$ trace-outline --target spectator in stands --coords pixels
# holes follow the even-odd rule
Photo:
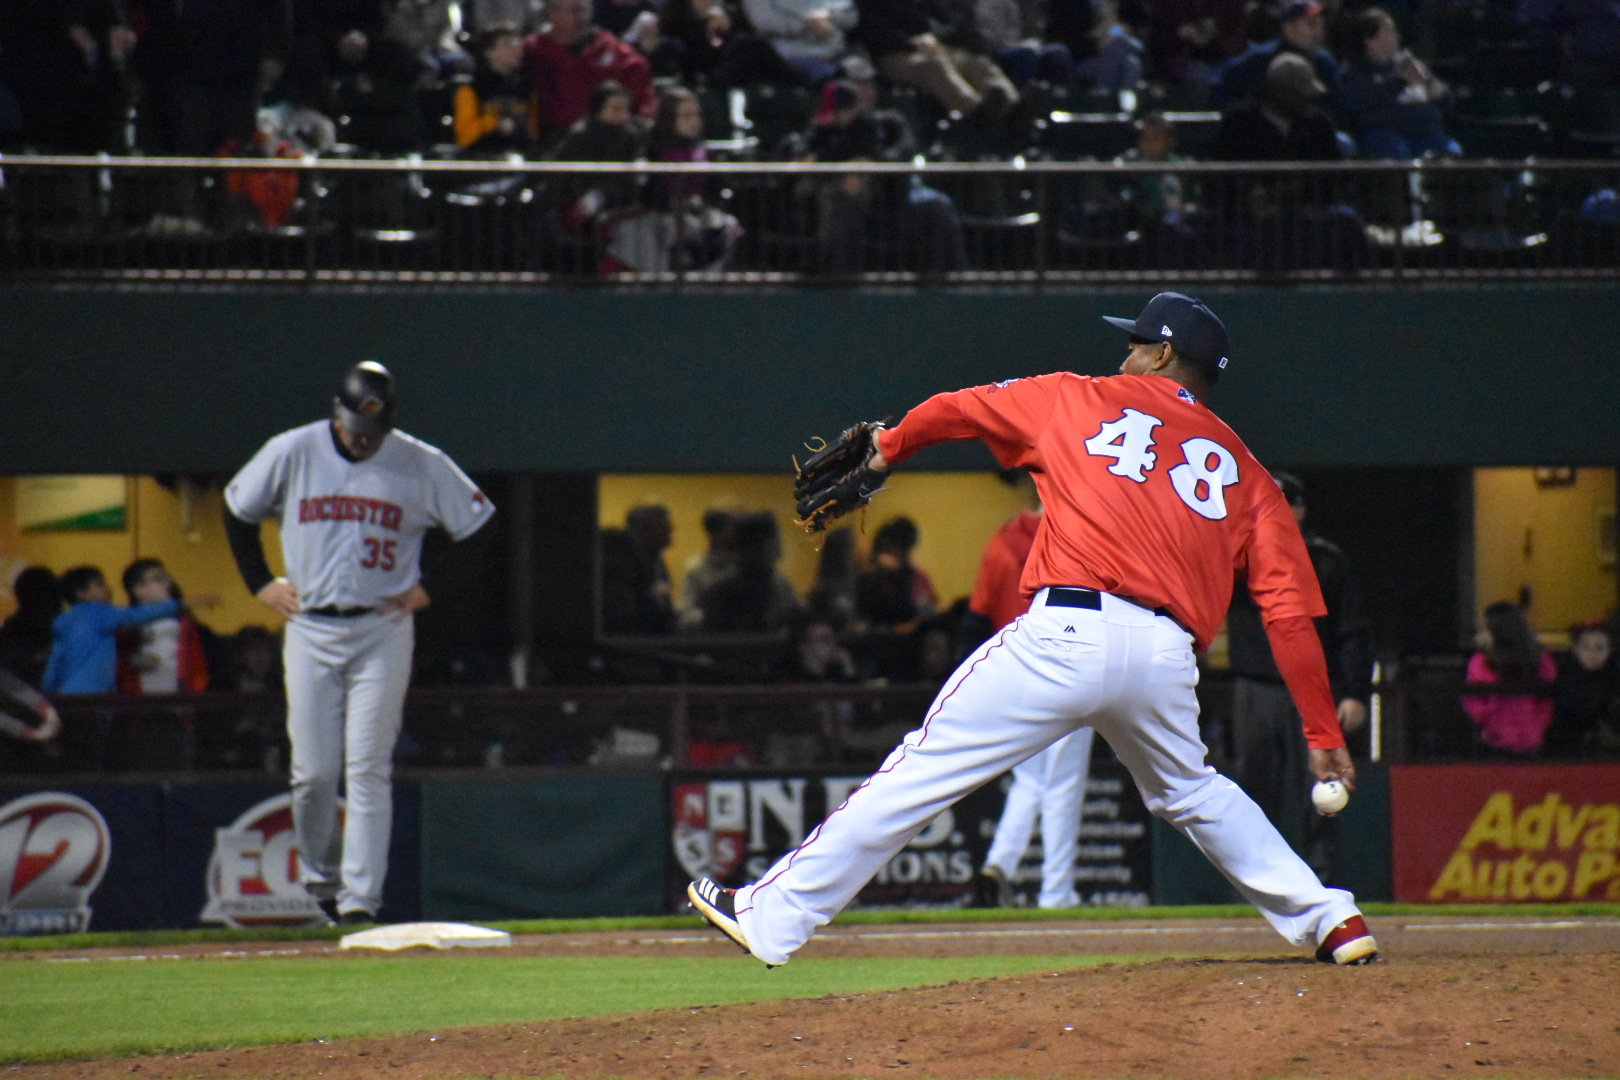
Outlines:
[[[209,669],[203,629],[187,611],[119,630],[117,691],[129,695],[200,693],[209,688]],[[181,592],[160,560],[147,558],[134,561],[124,572],[122,581],[131,609],[181,600]]]
[[[1563,77],[1579,83],[1592,82],[1613,85],[1620,83],[1620,8],[1607,0],[1516,0],[1515,19],[1524,26],[1533,40],[1557,44],[1564,58]]]
[[[1365,260],[1367,245],[1365,223],[1350,202],[1347,179],[1294,173],[1212,178],[1205,188],[1205,205],[1236,247],[1265,269],[1282,269],[1298,266],[1354,266]],[[1273,58],[1261,96],[1234,105],[1222,115],[1212,156],[1219,161],[1335,161],[1344,159],[1345,146],[1327,113],[1318,105],[1326,91],[1307,60],[1295,53],[1285,52]]]
[[[821,83],[837,73],[839,62],[848,50],[847,36],[857,25],[858,15],[855,0],[743,0],[743,9],[753,26],[791,70],[806,82]]]
[[[910,518],[902,516],[887,521],[874,536],[870,567],[857,578],[857,606],[859,614],[872,627],[908,631],[915,628],[919,622],[933,615],[938,605],[938,598],[929,574],[912,563],[912,553],[919,539],[918,528]]]
[[[1571,628],[1571,651],[1558,658],[1554,718],[1545,735],[1543,750],[1548,757],[1610,756],[1620,752],[1620,667],[1616,663],[1608,630],[1602,622],[1578,623]]]
[[[383,0],[383,37],[398,46],[416,59],[422,85],[436,85],[442,78],[471,73],[474,61],[463,49],[459,39],[461,25],[459,0]]]
[[[1280,34],[1275,39],[1253,46],[1221,67],[1211,94],[1212,105],[1223,109],[1236,102],[1261,95],[1274,59],[1281,55],[1298,55],[1311,65],[1326,94],[1336,87],[1339,64],[1324,47],[1326,37],[1325,8],[1315,0],[1286,0],[1279,12]]]
[[[1382,8],[1371,6],[1353,17],[1353,36],[1358,53],[1350,58],[1341,74],[1334,105],[1347,120],[1360,157],[1405,159],[1440,155],[1455,156],[1462,153],[1458,143],[1446,134],[1441,103],[1449,97],[1449,87],[1401,46],[1400,33],[1392,16]]]
[[[0,668],[9,671],[37,690],[44,685],[44,674],[52,651],[54,622],[63,607],[62,591],[55,574],[43,566],[30,566],[19,572],[11,588],[17,604],[16,610],[0,627]]]
[[[793,649],[781,677],[787,682],[850,682],[856,680],[857,668],[852,652],[839,641],[838,632],[832,624],[820,615],[807,611],[795,621]]]
[[[710,197],[711,183],[704,177],[665,176],[644,189],[651,211],[649,237],[657,246],[633,264],[639,269],[663,271],[673,266],[688,271],[711,271],[723,269],[743,231],[736,218],[718,207]],[[708,159],[701,106],[696,95],[685,87],[673,86],[661,90],[659,108],[649,139],[648,160],[672,163],[706,163]]]
[[[475,67],[471,81],[458,87],[453,101],[456,142],[470,156],[503,156],[509,153],[532,154],[537,147],[538,119],[535,110],[534,93],[523,64],[523,42],[515,27],[507,26],[480,31],[474,41]]]
[[[821,181],[816,185],[822,270],[836,275],[862,272],[873,241],[898,251],[906,263],[922,271],[938,273],[962,269],[967,261],[960,219],[952,199],[911,177],[874,177],[853,173]],[[904,161],[915,152],[915,141],[904,117],[895,112],[873,110],[875,93],[845,79],[824,86],[822,105],[805,140],[803,160],[827,162]]]
[[[1486,608],[1482,627],[1476,638],[1477,652],[1470,658],[1465,676],[1469,685],[1516,684],[1524,686],[1554,683],[1557,673],[1554,660],[1542,650],[1522,607],[1510,602],[1498,602]],[[1489,696],[1464,696],[1461,704],[1478,729],[1479,738],[1488,750],[1518,757],[1534,756],[1540,749],[1553,716],[1553,697],[1528,694],[1496,694]]]
[[[1167,171],[1133,176],[1122,190],[1122,197],[1131,211],[1132,227],[1166,231],[1171,234],[1182,235],[1188,231],[1188,221],[1194,208],[1193,195],[1183,174]],[[1176,153],[1176,129],[1161,110],[1150,110],[1137,122],[1138,134],[1137,144],[1118,159],[1123,163],[1151,163],[1171,165],[1186,160]]]
[[[999,128],[1020,100],[1019,92],[995,61],[982,53],[945,43],[935,32],[936,23],[925,0],[856,0],[859,19],[856,38],[866,46],[879,73],[895,84],[913,87],[930,96],[949,111],[981,121],[988,127]]]
[[[293,58],[284,84],[291,99],[342,121],[340,141],[377,153],[403,153],[419,149],[424,141],[422,118],[416,92],[425,72],[422,60],[410,47],[388,36],[386,0],[301,0],[296,16]]]
[[[672,632],[676,623],[669,576],[663,553],[671,544],[673,529],[667,508],[661,505],[643,505],[628,511],[624,530],[606,530],[601,537],[601,618],[603,630],[609,633],[640,634],[662,634]]]
[[[815,580],[807,596],[807,608],[818,618],[827,622],[837,634],[857,630],[857,570],[854,532],[848,528],[839,528],[825,534]]]
[[[565,232],[583,237],[601,272],[613,272],[624,268],[623,262],[610,253],[616,225],[639,206],[639,185],[634,177],[623,174],[576,174],[558,178],[555,188],[561,195],[560,228]],[[553,152],[558,161],[603,162],[631,162],[642,154],[642,141],[634,126],[630,93],[612,80],[595,85],[588,98],[587,115],[577,122]]]
[[[1118,91],[1132,89],[1141,84],[1145,72],[1144,47],[1129,27],[1120,20],[1118,0],[1047,0],[1047,40],[1065,47],[1072,57],[1068,76],[1058,81],[1085,83],[1101,89]]]
[[[467,29],[476,32],[499,26],[514,26],[525,35],[539,28],[544,21],[544,6],[542,0],[464,0],[463,13]]]
[[[1028,0],[954,0],[961,13],[956,33],[946,43],[971,49],[994,58],[1015,85],[1021,87],[1032,80],[1065,85],[1072,81],[1074,61],[1070,49],[1062,43],[1042,40],[1042,12],[1039,5]]]
[[[592,22],[590,0],[547,0],[545,28],[525,40],[525,60],[531,80],[538,92],[538,120],[542,139],[552,139],[570,130],[593,110],[593,91],[606,83],[616,83],[629,98],[632,114],[650,122],[658,104],[647,60],[632,47]]]
[[[702,630],[713,633],[746,633],[773,634],[785,630],[801,608],[795,592],[778,567],[781,551],[779,531],[774,515],[767,511],[742,515],[736,521],[733,537],[734,563],[730,571],[702,592],[700,599],[703,616]]]
[[[121,7],[110,0],[83,0],[77,3],[37,3],[0,5],[0,35],[4,44],[5,78],[15,91],[26,140],[42,152],[79,154],[126,151],[129,145],[125,130],[133,88],[129,61],[137,40]]]
[[[1221,66],[1245,50],[1245,3],[1241,0],[1159,0],[1148,9],[1147,46],[1152,70],[1159,79],[1209,88],[1216,81]]]
[[[1294,52],[1284,52],[1272,58],[1259,94],[1225,110],[1217,133],[1213,155],[1219,161],[1341,161],[1345,155],[1332,120],[1319,104],[1328,91],[1308,61]]]
[[[674,78],[688,86],[722,85],[750,80],[733,78],[733,56],[744,48],[742,42],[756,40],[745,37],[724,0],[664,0],[658,14],[661,48],[651,59],[656,74]]]
[[[730,573],[735,564],[735,538],[737,515],[726,509],[712,508],[703,514],[702,524],[708,543],[707,550],[692,556],[684,568],[679,607],[679,624],[684,629],[695,629],[703,623],[702,594]]]
[[[204,637],[212,638],[187,611],[125,628],[118,632],[117,691],[129,696],[196,694],[208,689],[210,675]],[[190,769],[196,758],[196,712],[190,706],[138,711],[124,717],[114,730],[113,759],[120,768],[136,770]],[[181,599],[181,592],[158,559],[139,559],[126,568],[122,581],[132,609]]]

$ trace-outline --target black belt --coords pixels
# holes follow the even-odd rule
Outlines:
[[[1096,610],[1102,610],[1101,593],[1096,590],[1064,587],[1048,587],[1047,592],[1046,606],[1056,606]],[[1181,625],[1175,615],[1163,606],[1151,610],[1154,615],[1169,618]]]
[[[303,613],[309,615],[343,618],[352,618],[375,613],[376,608],[359,606],[351,607],[342,607],[334,605],[326,605],[326,606],[304,609]]]

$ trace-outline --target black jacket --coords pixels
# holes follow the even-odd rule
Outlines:
[[[1316,620],[1336,702],[1351,698],[1365,702],[1370,692],[1372,668],[1372,632],[1342,549],[1307,529],[1303,533],[1329,614]],[[1227,621],[1231,673],[1260,681],[1282,682],[1258,610],[1244,584],[1237,584]]]

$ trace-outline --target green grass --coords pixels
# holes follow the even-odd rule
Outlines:
[[[0,1026],[0,1063],[160,1053],[456,1028],[895,989],[1038,971],[1054,971],[1144,957],[1017,956],[896,959],[803,959],[771,971],[743,957],[697,958],[506,957],[491,953],[412,954],[342,960],[289,958],[266,963],[221,958],[139,962],[15,962],[5,965],[5,1021]]]

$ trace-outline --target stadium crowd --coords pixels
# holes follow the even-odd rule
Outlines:
[[[1620,10],[1587,0],[1396,0],[1382,7],[1346,0],[771,0],[238,0],[179,5],[151,0],[0,1],[0,149],[186,157],[340,155],[353,157],[698,162],[736,157],[833,162],[962,159],[1320,161],[1461,155],[1612,157],[1620,139]],[[757,225],[700,182],[637,182],[624,175],[556,184],[539,196],[547,214],[530,263],[593,271],[723,268],[742,232]],[[1172,173],[1104,199],[1077,198],[1059,226],[1072,237],[1146,226],[1161,247],[1184,243],[1201,208],[1233,228],[1268,234],[1280,206],[1333,250],[1335,230],[1364,230],[1374,216],[1351,192],[1282,190],[1196,193]],[[812,208],[820,266],[834,273],[860,268],[853,238],[872,225],[896,231],[921,270],[965,269],[960,210],[949,195],[921,185],[850,177],[792,193]],[[146,235],[209,235],[245,221],[270,228],[294,221],[301,193],[292,174],[232,174],[222,193],[183,173],[147,199]],[[1588,191],[1580,212],[1595,222],[1613,219],[1613,192]],[[515,177],[461,189],[465,202],[519,186]]]

